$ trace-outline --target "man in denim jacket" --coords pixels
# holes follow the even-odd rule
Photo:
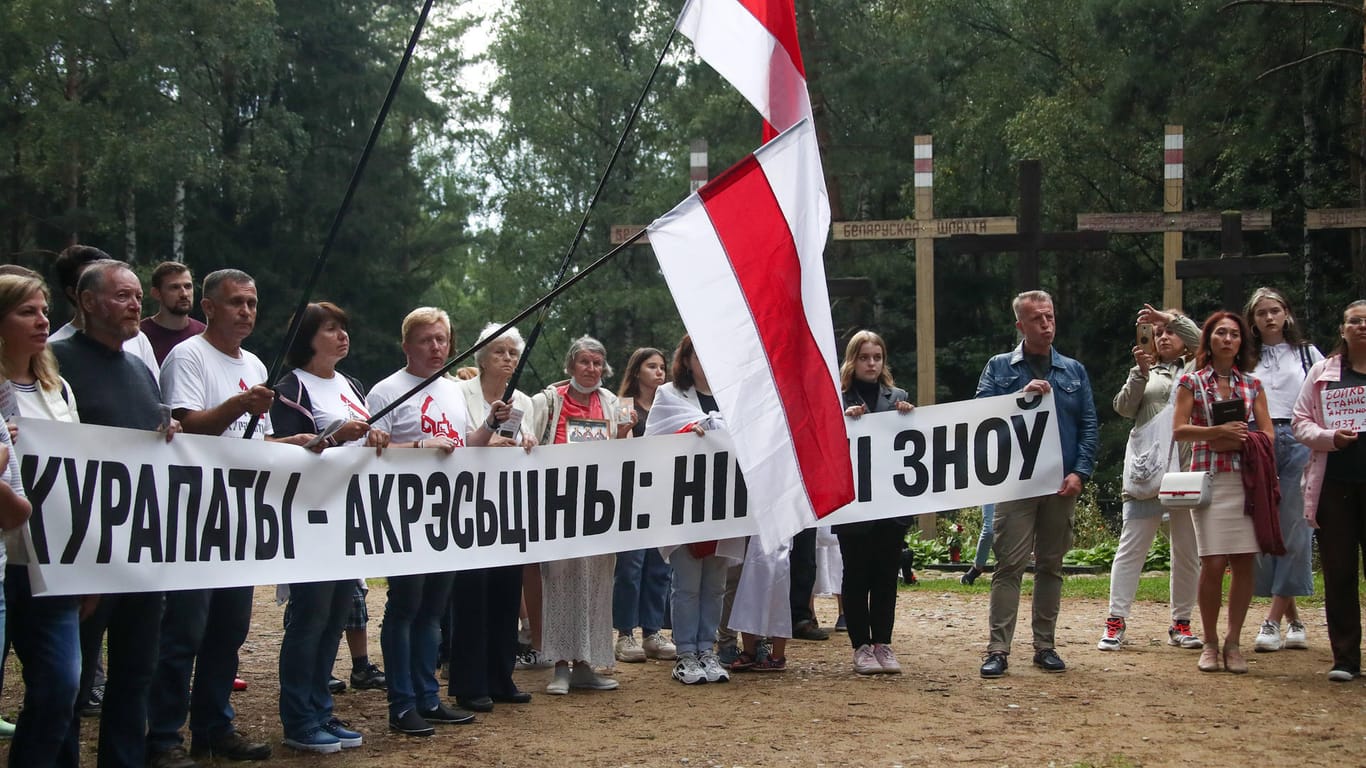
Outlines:
[[[1060,606],[1063,557],[1071,546],[1073,511],[1083,483],[1092,476],[1098,440],[1098,423],[1089,378],[1081,363],[1058,353],[1052,346],[1056,331],[1052,296],[1040,290],[1018,294],[1012,305],[1023,340],[1014,351],[991,357],[980,378],[975,397],[987,397],[1024,392],[1053,393],[1060,433],[1065,477],[1057,494],[1003,502],[996,505],[994,551],[999,562],[993,578],[990,601],[990,640],[980,672],[985,679],[1004,676],[1019,608],[1021,576],[1033,553],[1035,564],[1035,584],[1032,605],[1033,663],[1047,672],[1062,672],[1066,666],[1056,652],[1054,633]]]

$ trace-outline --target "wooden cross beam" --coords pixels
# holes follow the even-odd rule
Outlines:
[[[1165,129],[1163,149],[1164,187],[1163,213],[1085,213],[1076,215],[1078,230],[1103,231],[1115,234],[1163,233],[1163,307],[1182,307],[1182,283],[1177,277],[1177,266],[1183,257],[1183,233],[1194,231],[1219,231],[1222,225],[1220,214],[1215,212],[1184,212],[1184,131],[1181,125],[1167,125]],[[1263,210],[1244,212],[1242,224],[1246,230],[1265,230],[1271,227],[1271,212]]]
[[[1276,274],[1292,271],[1291,260],[1287,254],[1266,254],[1254,256],[1244,255],[1242,214],[1236,210],[1222,213],[1221,240],[1221,256],[1217,259],[1193,260],[1183,260],[1176,264],[1175,272],[1178,279],[1209,278],[1222,280],[1222,300],[1224,308],[1239,313],[1246,296],[1246,277],[1250,275]]]
[[[936,339],[934,297],[934,240],[972,238],[986,235],[1013,234],[1017,231],[1015,217],[978,217],[935,219],[933,209],[933,144],[931,135],[914,136],[914,172],[915,206],[913,219],[833,222],[833,240],[915,240],[917,367],[917,388],[913,399],[920,405],[934,404],[936,400]]]
[[[1366,229],[1366,208],[1340,208],[1336,209],[1306,209],[1305,214],[1305,229],[1317,231],[1335,229]]]
[[[1101,231],[1043,232],[1041,221],[1041,163],[1037,160],[1024,160],[1019,162],[1019,212],[1016,234],[988,235],[950,240],[946,245],[952,252],[987,254],[1013,252],[1019,255],[1016,272],[1016,284],[1019,292],[1040,288],[1040,254],[1044,252],[1105,250],[1108,246],[1108,233]]]

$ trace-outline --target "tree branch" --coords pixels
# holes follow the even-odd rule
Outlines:
[[[1333,0],[1231,0],[1219,8],[1219,13],[1238,6],[1254,5],[1300,6],[1304,7],[1311,6],[1324,7],[1342,10],[1356,14],[1357,16],[1366,17],[1366,10],[1360,7]]]
[[[1319,51],[1299,59],[1279,65],[1268,70],[1257,76],[1254,80],[1259,81],[1274,73],[1281,71],[1323,56],[1335,53],[1344,53],[1366,58],[1366,52],[1357,49],[1349,48],[1335,48]]]

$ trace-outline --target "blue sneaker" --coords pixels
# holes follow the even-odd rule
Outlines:
[[[287,735],[283,742],[285,746],[301,751],[320,753],[333,753],[340,752],[342,748],[342,742],[333,734],[321,728],[316,728],[305,733],[294,735]]]
[[[347,723],[334,717],[321,726],[324,731],[339,740],[340,748],[356,748],[362,746],[363,740],[362,734],[349,728]]]

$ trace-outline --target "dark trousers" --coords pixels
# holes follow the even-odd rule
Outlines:
[[[248,635],[254,591],[252,587],[188,590],[167,593],[165,610],[162,620],[158,663],[150,694],[147,744],[149,753],[164,752],[183,743],[179,730],[188,717],[190,731],[195,741],[208,744],[232,734],[235,714],[230,698],[238,667],[238,651]]]
[[[10,745],[8,765],[12,768],[76,768],[79,764],[79,720],[75,712],[81,665],[79,634],[79,599],[72,597],[33,597],[27,566],[6,566],[4,587],[7,606],[7,631],[9,640],[21,664],[25,691],[14,737]]]
[[[847,526],[848,530],[838,530],[837,534],[844,566],[841,590],[849,638],[853,648],[875,643],[890,644],[894,622],[899,568],[905,528],[899,525],[879,523]]]
[[[146,764],[146,740],[149,694],[158,659],[160,630],[164,604],[164,593],[156,592],[101,595],[100,610],[86,622],[104,619],[108,647],[107,680],[99,727],[97,767],[102,768],[139,768]],[[83,625],[82,636],[87,636]]]
[[[381,645],[388,670],[387,684],[390,715],[396,719],[409,709],[430,710],[440,705],[439,686],[436,676],[441,618],[448,610],[453,574],[448,573],[392,576],[388,580],[388,596],[381,628]]]
[[[817,575],[816,554],[816,544],[817,532],[815,528],[807,528],[793,537],[789,558],[790,568],[790,602],[793,628],[802,622],[816,620],[811,607],[811,599]]]
[[[301,737],[328,722],[333,716],[333,700],[328,684],[343,628],[353,608],[356,580],[292,584],[285,614],[285,631],[279,647],[280,715],[286,737]]]
[[[522,583],[522,565],[469,570],[456,572],[452,592],[452,609],[448,693],[459,698],[469,699],[487,696],[507,696],[517,691],[512,675],[518,648],[517,636]]]
[[[1362,553],[1366,551],[1366,485],[1324,480],[1317,508],[1318,537],[1324,582],[1325,611],[1334,666],[1360,672],[1362,631],[1358,586]]]

